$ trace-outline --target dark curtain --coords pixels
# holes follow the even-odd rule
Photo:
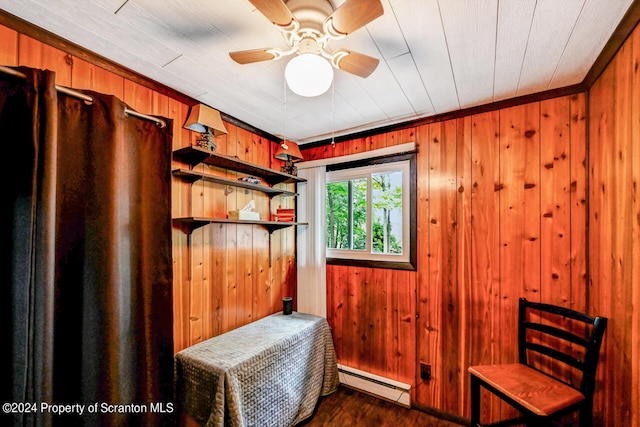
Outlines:
[[[4,425],[87,425],[94,426],[173,425],[173,342],[170,195],[171,121],[162,129],[151,121],[125,115],[125,104],[114,97],[84,90],[94,100],[91,104],[56,91],[53,72],[18,67],[27,80],[0,74],[0,139],[4,153],[5,219],[2,223],[4,252],[1,287],[2,341],[8,345],[9,362],[2,363],[2,396]],[[67,404],[73,413],[60,416],[45,404]]]

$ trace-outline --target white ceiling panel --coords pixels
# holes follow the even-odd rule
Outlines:
[[[176,90],[267,133],[305,143],[358,132],[574,84],[582,81],[634,0],[381,0],[383,15],[343,38],[329,43],[328,51],[343,48],[377,58],[381,61],[370,77],[362,78],[336,68],[333,87],[326,93],[314,98],[304,98],[293,93],[285,86],[284,69],[290,58],[240,65],[228,57],[231,51],[275,47],[286,51],[288,47],[281,31],[247,0],[0,0],[0,8],[5,11]],[[334,10],[348,0],[285,0],[290,2],[328,3]]]

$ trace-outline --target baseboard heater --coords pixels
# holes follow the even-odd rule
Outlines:
[[[398,404],[407,407],[411,407],[410,396],[410,385],[373,374],[338,364],[338,370],[340,383],[344,385]]]

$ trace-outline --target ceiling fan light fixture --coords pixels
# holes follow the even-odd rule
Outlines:
[[[324,58],[318,55],[310,53],[303,53],[291,59],[285,69],[285,77],[288,87],[295,93],[301,96],[310,97],[318,96],[326,92],[332,84],[333,78],[333,69],[330,63]]]

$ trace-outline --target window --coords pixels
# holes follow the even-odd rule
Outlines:
[[[328,170],[326,180],[326,246],[327,264],[364,265],[386,268],[415,269],[415,243],[412,230],[415,226],[415,155],[405,155],[356,163],[337,165]]]

